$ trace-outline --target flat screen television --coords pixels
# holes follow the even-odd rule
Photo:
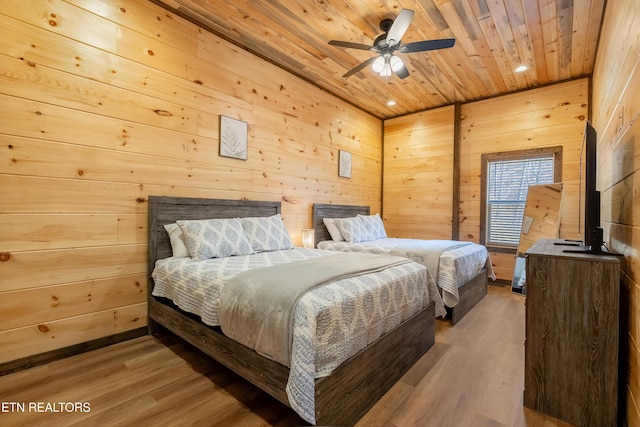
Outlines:
[[[597,176],[597,132],[591,124],[587,121],[585,129],[580,161],[580,214],[583,218],[583,227],[582,231],[583,241],[583,247],[575,250],[566,250],[565,252],[591,253],[596,254],[607,253],[603,248],[603,231],[600,225],[601,200],[600,193],[596,188]]]
[[[597,164],[597,132],[589,122],[586,122],[581,158],[584,163],[584,180],[585,184],[584,189],[584,245],[589,253],[602,253],[603,239],[603,231],[600,225],[600,220],[601,200],[600,193],[596,188]]]

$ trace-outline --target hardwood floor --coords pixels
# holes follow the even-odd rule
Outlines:
[[[149,426],[292,426],[305,424],[294,412],[177,338],[169,336],[158,339],[147,336],[1,377],[0,378],[0,423],[3,427],[42,425],[57,426],[80,425],[103,426],[130,425]],[[443,321],[436,321],[436,344],[414,366],[358,423],[358,427],[453,426],[568,426],[562,422],[522,407],[524,352],[524,297],[510,293],[510,287],[490,286],[488,295],[454,327]]]

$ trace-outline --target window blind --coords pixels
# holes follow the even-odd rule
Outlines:
[[[514,160],[492,161],[488,162],[487,203],[487,243],[492,244],[517,246],[519,239],[528,189],[530,185],[553,183],[553,172],[554,161],[553,156],[546,157]]]

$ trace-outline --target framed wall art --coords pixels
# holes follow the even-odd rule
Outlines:
[[[346,178],[351,178],[352,160],[352,156],[350,152],[342,150],[339,150],[339,176]]]
[[[248,124],[245,122],[225,116],[220,116],[220,156],[229,157],[238,159],[247,160],[248,150]]]

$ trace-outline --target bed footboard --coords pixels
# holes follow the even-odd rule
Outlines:
[[[452,325],[456,323],[466,315],[487,293],[488,280],[487,273],[487,269],[483,269],[482,271],[458,288],[459,294],[459,302],[454,308],[446,307],[448,316],[451,320]]]
[[[316,380],[315,395],[316,425],[353,425],[435,344],[435,303],[431,302],[428,306],[338,367],[331,375]],[[167,329],[286,405],[290,406],[285,389],[288,378],[289,370],[284,366],[261,356],[257,353],[226,337],[216,328],[209,327],[195,317],[181,311],[152,297],[149,300],[149,321]]]

